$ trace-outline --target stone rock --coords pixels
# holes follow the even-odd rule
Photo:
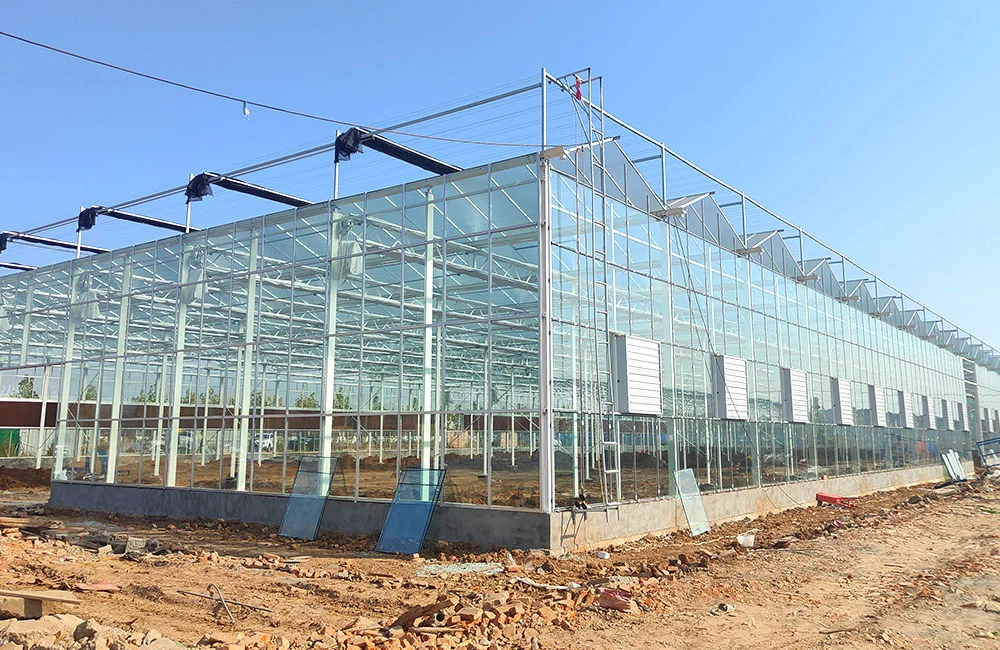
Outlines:
[[[158,637],[150,643],[144,643],[142,647],[148,650],[183,650],[184,646],[172,640],[162,637]]]
[[[199,642],[199,645],[211,645],[215,644],[236,645],[240,643],[240,637],[236,634],[220,631],[214,631],[205,634]]]
[[[58,614],[45,616],[32,620],[19,620],[13,619],[0,623],[0,637],[8,642],[28,646],[43,645],[37,642],[47,638],[52,638],[54,642],[59,639],[67,637],[73,638],[76,630],[85,621],[81,618],[67,614]]]

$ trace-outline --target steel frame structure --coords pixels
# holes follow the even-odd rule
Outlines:
[[[430,125],[510,100],[526,101],[539,141],[512,166],[535,169],[535,178],[508,185],[491,180],[487,195],[511,203],[525,220],[495,226],[492,202],[483,207],[473,193],[457,195],[490,226],[462,232],[440,207],[469,171],[487,178],[507,163],[495,163],[422,181],[341,200],[338,186],[342,172],[336,164],[333,200],[234,224],[227,235],[219,227],[193,231],[189,205],[183,236],[82,259],[72,265],[3,277],[18,286],[23,305],[2,305],[6,321],[22,315],[21,336],[0,361],[0,376],[43,376],[42,400],[47,400],[50,380],[57,383],[56,469],[87,451],[96,465],[99,438],[108,441],[103,481],[116,482],[132,360],[161,355],[162,365],[142,365],[142,423],[155,422],[150,454],[165,487],[177,486],[184,426],[191,421],[201,428],[200,464],[210,452],[218,455],[220,485],[225,478],[223,443],[204,444],[208,428],[218,428],[230,447],[229,467],[235,490],[253,489],[255,460],[260,468],[266,422],[283,402],[286,440],[297,398],[319,417],[318,454],[332,456],[344,414],[354,414],[353,437],[339,452],[354,451],[354,498],[363,498],[361,452],[373,416],[378,420],[380,461],[386,415],[396,420],[396,470],[400,470],[406,416],[418,417],[414,439],[422,467],[441,467],[449,450],[448,418],[468,417],[468,455],[481,456],[486,505],[498,505],[493,484],[496,417],[509,419],[511,466],[516,464],[523,434],[527,456],[537,455],[537,508],[556,509],[556,378],[554,370],[552,166],[572,168],[580,185],[620,184],[626,204],[966,360],[972,377],[968,394],[979,430],[991,419],[979,404],[977,369],[1000,374],[1000,354],[862,266],[604,109],[603,80],[586,69],[558,77],[542,70],[538,82],[378,130],[374,134]],[[588,430],[590,447],[574,457],[572,492],[576,493],[609,442],[600,420],[616,415],[596,381],[573,401],[591,400],[595,421],[573,423],[574,447]],[[339,316],[351,312],[399,314],[396,342],[373,334],[370,342],[358,323]],[[332,153],[332,142],[217,176],[230,180]],[[399,284],[367,271],[368,258],[387,259],[398,252]],[[209,277],[224,277],[235,295],[217,315],[198,308],[224,286]],[[443,373],[461,377],[471,397],[453,409]],[[117,210],[160,201],[184,193],[187,184],[111,207]],[[550,127],[555,112],[572,115],[574,137],[566,138],[565,120],[555,141]],[[345,408],[341,369],[356,380],[355,406]],[[529,185],[538,195],[532,209],[510,196]],[[443,318],[445,299],[468,318],[452,326]],[[603,487],[607,504],[621,500],[621,481]],[[402,199],[386,213],[368,207],[392,195]],[[85,423],[91,441],[66,441]],[[608,172],[609,156],[622,161],[623,176]],[[379,369],[377,382],[361,376],[364,365]],[[386,392],[395,393],[396,412],[385,412]],[[354,257],[365,257],[365,273],[350,269]],[[610,369],[596,363],[597,377],[610,382]],[[79,404],[94,401],[94,414],[87,420]],[[627,198],[630,173],[641,199]],[[134,341],[132,323],[141,321],[144,339]],[[188,450],[192,485],[198,453]],[[315,389],[310,393],[292,394],[294,382]],[[267,387],[285,391],[267,405]],[[503,407],[492,406],[501,390],[509,392]],[[514,433],[518,417],[528,420],[526,432]],[[593,191],[590,205],[577,208],[598,215]],[[198,237],[219,245],[187,246]],[[121,297],[112,303],[100,297],[107,290]],[[284,382],[267,368],[285,367]],[[111,407],[106,435],[102,405]],[[77,242],[77,252],[103,251]],[[505,313],[497,305],[528,305]],[[396,376],[396,385],[386,391],[386,376]],[[41,465],[41,435],[33,453]],[[487,237],[485,246],[473,242],[473,236]],[[588,278],[591,289],[607,281]],[[537,258],[519,253],[536,247]],[[405,397],[420,396],[413,409]],[[594,357],[603,342],[592,342]],[[399,224],[384,214],[400,214]]]

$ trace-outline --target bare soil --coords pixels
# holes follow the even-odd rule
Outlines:
[[[44,469],[24,469],[0,467],[0,491],[15,490],[22,490],[26,488],[49,486],[50,482],[50,470]]]
[[[192,647],[210,630],[290,639],[292,648],[324,649],[349,646],[336,633],[360,616],[377,623],[367,639],[375,647],[389,647],[387,625],[408,609],[452,594],[477,604],[500,592],[526,601],[536,612],[564,594],[516,581],[524,577],[540,584],[569,586],[574,601],[588,591],[594,600],[560,610],[552,621],[526,617],[513,639],[483,626],[482,643],[466,636],[469,647],[609,648],[991,648],[1000,642],[1000,490],[1000,485],[980,480],[972,490],[941,498],[927,485],[861,497],[854,508],[804,507],[746,522],[725,524],[694,540],[682,533],[607,546],[610,559],[600,560],[594,551],[558,558],[521,551],[510,552],[519,569],[494,575],[422,575],[430,565],[466,562],[505,562],[507,550],[428,544],[420,561],[374,553],[375,538],[328,537],[306,544],[279,539],[273,529],[234,522],[190,523],[52,512],[39,505],[47,495],[37,487],[0,496],[0,583],[8,589],[73,589],[75,584],[109,582],[122,588],[116,593],[78,593],[83,602],[72,609],[75,615],[138,633],[151,629]],[[134,561],[81,546],[101,535],[155,537],[173,553],[140,556]],[[178,590],[207,593],[210,583],[218,586],[228,599],[270,608],[270,613],[231,606],[236,624],[209,600],[183,595]],[[602,608],[595,596],[612,587],[633,601],[628,613]],[[425,647],[455,647],[445,635],[426,633],[417,641]],[[735,535],[756,528],[755,548],[734,550]],[[283,561],[296,556],[310,556],[300,563]],[[16,534],[10,521],[21,520]]]

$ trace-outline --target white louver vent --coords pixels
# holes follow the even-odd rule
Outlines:
[[[873,385],[869,385],[869,400],[871,415],[871,422],[873,426],[886,427],[886,411],[884,390]]]
[[[900,416],[900,421],[902,428],[909,429],[914,428],[914,420],[912,410],[912,397],[910,393],[903,391],[898,391],[899,410]]]
[[[983,408],[982,423],[983,433],[992,433],[992,424],[990,416],[990,412],[988,408]]]
[[[935,428],[934,416],[930,409],[930,403],[929,399],[925,394],[919,397],[922,407],[923,418],[925,419],[924,424],[926,428],[931,429]]]
[[[781,372],[783,401],[786,421],[796,423],[809,423],[808,401],[806,385],[806,376],[804,371],[794,369],[782,368]]]
[[[955,402],[954,405],[955,418],[957,426],[957,430],[968,432],[969,428],[966,415],[966,410],[961,402]]]
[[[717,418],[730,420],[749,420],[747,368],[746,360],[740,357],[719,355],[715,357],[715,383],[714,388]]]
[[[850,381],[832,377],[831,380],[831,390],[835,422],[840,425],[850,426],[854,425],[854,415],[853,411],[851,387]]]
[[[612,335],[612,371],[615,383],[614,398],[616,410],[623,413],[658,416],[662,414],[662,397],[660,355],[660,345],[658,341],[623,335]]]

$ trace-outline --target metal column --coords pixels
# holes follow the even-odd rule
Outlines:
[[[117,474],[117,465],[120,431],[121,410],[124,386],[124,359],[128,329],[128,322],[131,287],[132,261],[130,257],[124,266],[122,281],[122,293],[119,306],[118,325],[119,329],[116,344],[116,355],[113,386],[110,433],[109,433],[107,463],[105,482],[110,483],[115,483]]]
[[[540,226],[539,233],[540,336],[540,405],[539,438],[540,505],[542,512],[552,512],[555,506],[554,483],[554,418],[552,410],[553,384],[552,364],[553,366],[551,313],[552,303],[551,258],[552,252],[551,207],[549,197],[549,165],[543,162],[540,166],[539,175]]]

